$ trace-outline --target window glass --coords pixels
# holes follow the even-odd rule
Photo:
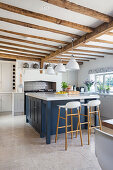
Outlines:
[[[91,91],[95,92],[104,93],[108,91],[112,92],[113,94],[113,73],[104,73],[102,74],[91,74],[90,76],[90,80],[93,80],[95,82],[93,86],[91,87]]]
[[[109,87],[111,92],[113,92],[113,74],[109,74],[105,75],[105,86],[106,88]]]
[[[103,90],[104,84],[104,80],[103,75],[96,75],[96,80],[95,87],[96,91],[101,92]]]

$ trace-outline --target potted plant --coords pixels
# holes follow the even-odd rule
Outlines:
[[[62,82],[61,86],[63,91],[65,91],[68,86],[69,85],[65,82]]]
[[[108,84],[106,87],[106,93],[109,93],[110,91],[110,86]]]
[[[94,81],[92,80],[86,80],[84,83],[87,87],[89,93],[91,87],[94,83]]]
[[[97,82],[97,89],[99,93],[102,93],[103,91],[103,83],[99,82]]]

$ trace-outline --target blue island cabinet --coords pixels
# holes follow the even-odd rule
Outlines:
[[[26,122],[27,122],[39,133],[41,133],[41,100],[39,100],[39,99],[27,96],[26,97]]]
[[[51,135],[55,135],[56,133],[57,120],[58,114],[58,105],[64,105],[68,102],[73,100],[57,100],[53,101],[42,100],[34,97],[26,96],[26,122],[28,122],[40,135],[40,137],[46,137],[46,143],[49,144],[51,143]],[[77,127],[77,118],[73,117],[73,125],[74,131]],[[61,124],[61,126],[65,125],[65,120],[61,119],[60,118],[59,127]],[[65,109],[62,109],[61,112],[61,116],[65,117]],[[83,122],[87,121],[85,117],[81,115],[81,122]],[[85,114],[85,109],[83,105],[80,113]],[[65,132],[65,128],[61,128],[63,129],[59,129],[59,133],[63,133]],[[70,124],[70,117],[68,117],[68,124]],[[86,128],[85,125],[82,125],[82,129]],[[82,99],[81,104],[85,102],[85,100],[83,100]],[[73,113],[76,113],[76,110],[73,110]],[[77,101],[81,101],[79,100],[74,100]],[[70,112],[70,111],[71,110],[67,111]],[[70,130],[69,128],[68,130]]]

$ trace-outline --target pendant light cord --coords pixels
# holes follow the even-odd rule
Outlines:
[[[72,57],[74,57],[74,56],[73,53],[74,55],[73,50],[73,43],[74,39],[72,39]]]

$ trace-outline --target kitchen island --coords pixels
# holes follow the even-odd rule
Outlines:
[[[57,95],[53,93],[26,93],[26,110],[25,108],[26,116],[26,122],[30,124],[40,135],[40,137],[46,137],[46,143],[49,144],[51,143],[51,135],[52,135],[56,134],[56,130],[58,111],[58,105],[64,105],[68,102],[73,101],[80,101],[82,105],[83,104],[87,103],[90,99],[91,100],[99,99],[99,95],[88,95],[83,94],[77,95]],[[77,125],[77,118],[74,117],[73,120],[73,128],[76,129]],[[87,110],[86,107],[82,106],[81,111],[82,114],[87,114]],[[85,117],[81,115],[81,122],[83,122],[87,121]],[[64,127],[63,129],[59,129],[59,133],[64,133],[65,131]],[[65,125],[65,121],[61,119],[60,123],[61,125]],[[65,111],[66,110],[62,109],[61,113],[64,117],[65,115]],[[96,115],[95,118],[95,123],[97,126],[98,121]],[[82,125],[82,129],[87,128],[87,126],[86,125]],[[68,124],[70,124],[70,118],[68,118]],[[73,112],[75,111],[73,108]]]

